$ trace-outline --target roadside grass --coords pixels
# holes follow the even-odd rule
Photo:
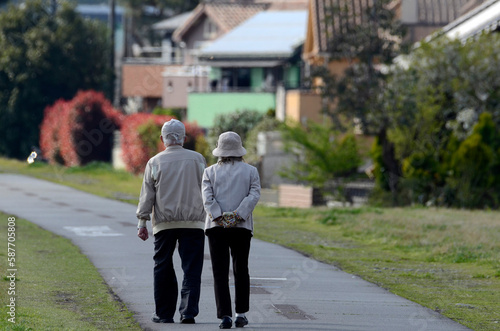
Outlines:
[[[5,273],[0,280],[1,304],[0,330],[141,330],[130,311],[115,297],[91,262],[68,240],[45,230],[25,220],[14,216],[16,220],[15,235],[15,268],[17,269],[15,287],[16,318],[14,323],[8,322],[8,310],[10,281]],[[9,215],[0,212],[0,238],[7,238],[7,228]],[[3,270],[7,270],[7,240],[2,240],[2,250],[0,250],[0,265]]]
[[[368,207],[352,209],[317,209],[272,208],[260,206],[255,213],[255,234],[257,238],[292,248],[316,259],[335,265],[344,270],[383,287],[394,293],[430,308],[475,330],[500,330],[500,212],[418,208],[403,208],[383,209]]]
[[[36,162],[31,165],[25,162],[0,157],[0,173],[10,173],[26,175],[58,183],[97,195],[108,198],[130,203],[137,204],[139,196],[142,180],[142,176],[136,176],[129,173],[124,170],[114,170],[109,163],[95,162],[82,167],[73,167],[69,168],[40,162]]]
[[[500,211],[477,211],[425,208],[376,208],[370,207],[329,209],[325,208],[303,209],[258,206],[255,211],[255,234],[257,238],[289,247],[321,261],[335,265],[389,290],[394,293],[430,308],[475,330],[500,330]],[[112,170],[110,166],[98,163],[79,168],[68,169],[40,163],[28,166],[25,162],[13,161],[0,158],[0,172],[19,173],[53,181],[91,193],[136,204],[141,186],[142,178],[120,171]]]

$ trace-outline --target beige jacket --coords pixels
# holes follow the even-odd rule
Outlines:
[[[205,231],[218,226],[213,220],[220,216],[225,212],[229,212],[236,211],[245,221],[236,225],[236,227],[248,229],[253,232],[253,217],[252,213],[260,198],[260,178],[256,168],[243,162],[234,162],[234,164],[229,163],[221,164],[215,164],[205,169],[203,176],[202,191],[204,206],[207,213],[206,218]]]
[[[153,234],[166,229],[181,228],[204,228],[205,213],[200,189],[201,189],[202,176],[206,163],[205,158],[199,153],[174,145],[167,148],[149,160],[146,166],[139,202],[136,214],[139,220],[139,226],[144,225],[146,221],[150,220],[150,214],[152,213]]]

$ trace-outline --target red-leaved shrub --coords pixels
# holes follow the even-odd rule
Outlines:
[[[122,157],[128,171],[133,173],[138,174],[143,172],[148,161],[152,157],[166,148],[159,138],[161,134],[161,129],[164,123],[175,117],[164,115],[158,115],[142,113],[138,113],[127,116],[124,120],[121,129],[122,143],[121,141],[122,151]],[[186,130],[186,140],[184,144],[184,148],[195,150],[195,143],[198,137],[203,136],[203,131],[196,124],[184,123]]]
[[[143,171],[148,160],[158,152],[162,146],[159,137],[161,133],[161,127],[163,123],[173,118],[169,116],[157,115],[142,113],[135,113],[137,114],[128,115],[123,122],[121,129],[121,139],[122,157],[128,171],[137,174]],[[158,128],[156,138],[157,136],[156,148],[152,148],[149,143],[144,143],[140,133],[140,127],[147,125],[153,126]]]
[[[61,151],[59,134],[59,130],[61,126],[62,113],[65,112],[69,105],[67,101],[60,99],[55,102],[52,106],[47,106],[44,111],[44,117],[40,127],[40,147],[44,157],[52,164],[64,164],[64,161],[61,155]]]
[[[59,100],[52,106],[46,108],[44,120],[41,125],[40,145],[44,156],[52,163],[59,163],[69,166],[83,165],[92,161],[102,161],[107,162],[111,160],[111,152],[113,141],[113,132],[121,126],[124,115],[112,107],[111,103],[107,100],[102,93],[94,91],[79,91],[75,97],[69,101]]]

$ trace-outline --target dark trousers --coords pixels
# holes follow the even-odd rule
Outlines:
[[[250,286],[250,279],[248,267],[248,262],[250,247],[250,243],[252,234],[249,230],[237,228],[231,228],[227,229],[221,228],[214,228],[207,231],[214,278],[214,287],[218,318],[225,316],[232,316],[232,309],[229,285],[229,278],[230,256],[232,257],[234,278],[235,282],[235,307],[236,313],[243,313],[248,312],[249,308]]]
[[[154,261],[154,296],[157,316],[165,319],[174,317],[178,295],[178,286],[172,258],[177,242],[179,255],[181,259],[182,268],[184,275],[181,291],[181,299],[179,310],[181,316],[197,316],[199,312],[199,305],[201,277],[204,255],[204,231],[200,229],[168,229],[156,233],[154,244],[155,248]]]

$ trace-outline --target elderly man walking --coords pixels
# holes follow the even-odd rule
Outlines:
[[[147,240],[149,236],[146,224],[152,212],[152,226],[154,237],[154,286],[155,312],[151,320],[156,323],[174,323],[174,318],[178,296],[178,287],[172,257],[177,244],[184,274],[181,291],[181,299],[179,307],[181,323],[193,324],[199,311],[200,288],[204,254],[204,229],[205,213],[200,189],[204,170],[206,166],[205,158],[201,154],[182,148],[185,137],[185,127],[180,121],[172,119],[163,125],[160,138],[167,148],[150,159],[146,166],[137,212],[138,222],[138,237],[143,240]]]

